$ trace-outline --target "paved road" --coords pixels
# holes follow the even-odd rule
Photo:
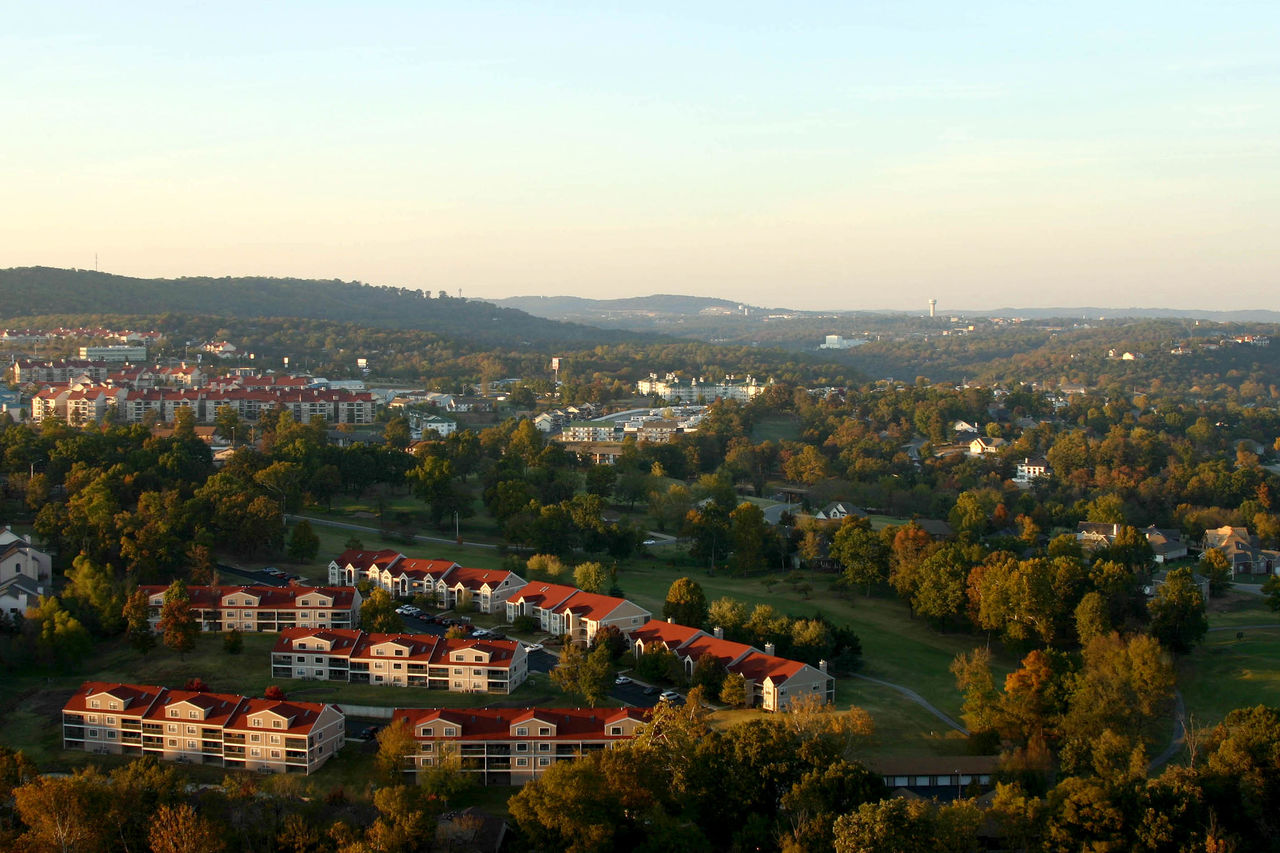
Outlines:
[[[1257,624],[1233,626],[1209,627],[1207,632],[1215,632],[1238,631],[1268,629],[1280,629],[1280,623],[1272,623],[1268,624]]]
[[[353,531],[383,535],[383,531],[378,528],[362,525],[319,518],[310,516],[292,515],[285,515],[286,520],[298,521],[304,519],[314,525],[318,525]],[[420,534],[414,536],[415,541],[449,544],[454,545],[459,544],[456,539],[451,538],[430,536]],[[497,544],[469,541],[464,541],[460,544],[467,546],[494,549],[498,548]]]
[[[1174,696],[1175,702],[1173,721],[1173,730],[1171,740],[1167,747],[1150,762],[1148,769],[1149,774],[1169,761],[1182,750],[1185,742],[1185,722],[1186,714],[1185,705],[1181,693],[1175,690]]]
[[[924,708],[948,726],[968,736],[969,731],[961,724],[939,709],[915,691],[904,686],[880,679],[860,674],[854,672],[853,677],[893,689],[912,701]]]

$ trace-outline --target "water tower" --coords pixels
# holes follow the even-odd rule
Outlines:
[[[929,309],[929,314],[930,318],[935,317],[937,300],[935,299],[928,299]]]

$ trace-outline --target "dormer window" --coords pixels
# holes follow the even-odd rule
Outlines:
[[[444,730],[444,737],[456,737],[456,729],[452,727],[446,727]]]
[[[170,709],[168,714],[170,718],[177,718],[181,715],[177,709]]]
[[[539,727],[539,736],[548,736],[552,733],[550,727],[544,727]]]
[[[516,732],[516,736],[528,736],[528,727],[517,727]]]
[[[96,699],[92,699],[94,700],[90,700],[89,704],[91,708],[100,708],[100,701]]]
[[[199,712],[193,710],[189,712],[189,718],[194,719],[199,719]]]
[[[108,704],[108,708],[111,710],[119,710],[119,704],[114,701],[110,701]]]
[[[283,724],[281,720],[273,720],[273,727],[278,729],[283,728]]]
[[[252,725],[255,727],[262,727],[262,720],[258,718],[254,718],[252,721]]]

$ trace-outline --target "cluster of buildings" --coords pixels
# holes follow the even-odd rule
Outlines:
[[[526,649],[519,642],[504,640],[450,639],[427,634],[403,634],[367,633],[357,629],[286,628],[282,630],[271,654],[272,678],[342,681],[350,683],[440,689],[452,692],[509,694],[525,681],[528,673]]]
[[[309,774],[316,771],[345,744],[345,716],[339,708],[330,704],[251,698],[238,695],[182,690],[146,685],[97,682],[85,682],[62,708],[63,747],[96,753],[122,755],[152,755],[166,760],[267,772]]]
[[[688,675],[703,654],[711,654],[725,664],[727,670],[745,676],[751,702],[769,710],[781,710],[796,696],[817,693],[826,701],[834,701],[834,681],[822,663],[818,667],[776,656],[771,645],[762,650],[696,629],[653,620],[651,612],[625,598],[587,592],[572,586],[538,581],[527,582],[512,572],[464,568],[451,561],[414,559],[389,549],[382,551],[346,551],[329,564],[329,579],[336,588],[366,580],[401,597],[423,594],[431,596],[440,607],[454,607],[457,602],[470,600],[481,613],[503,614],[510,623],[522,616],[536,620],[541,631],[588,644],[606,627],[614,627],[642,651],[645,644],[660,638],[681,659]]]
[[[228,407],[240,417],[254,422],[267,410],[288,409],[302,424],[319,415],[331,423],[372,424],[380,400],[368,391],[340,387],[306,376],[259,374],[244,370],[221,376],[206,374],[197,364],[168,367],[113,366],[103,359],[41,361],[23,360],[14,363],[10,372],[14,382],[36,389],[31,402],[32,421],[55,418],[78,424],[102,420],[112,409],[123,422],[138,423],[150,417],[171,422],[180,408],[190,411],[197,423],[212,424],[221,408]]]
[[[52,561],[50,555],[41,551],[33,546],[29,536],[18,536],[6,525],[0,532],[0,616],[21,615],[38,604],[39,596],[52,593]]]
[[[740,378],[730,374],[718,382],[710,382],[696,378],[685,379],[673,373],[668,373],[660,379],[655,372],[637,383],[637,393],[644,395],[651,395],[675,402],[709,402],[720,399],[735,400],[742,402],[750,401],[767,389],[773,382],[762,383],[750,375]]]

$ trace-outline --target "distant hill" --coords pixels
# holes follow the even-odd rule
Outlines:
[[[610,299],[596,299],[567,296],[523,296],[492,300],[495,305],[522,310],[532,315],[554,319],[576,319],[592,317],[604,318],[624,314],[695,315],[707,312],[737,312],[742,304],[727,299],[670,294],[657,294],[646,296]],[[763,310],[752,306],[745,306],[752,313]]]
[[[431,298],[421,291],[340,281],[258,277],[218,278],[142,279],[84,270],[29,267],[0,270],[0,318],[46,315],[128,314],[149,315],[168,313],[236,318],[289,317],[330,320],[394,328],[417,329],[474,341],[513,344],[567,344],[595,345],[632,340],[629,334],[556,321],[481,301],[447,297]]]

